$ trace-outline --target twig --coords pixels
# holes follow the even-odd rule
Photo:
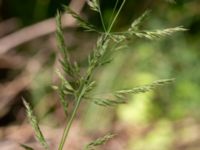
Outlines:
[[[30,41],[39,37],[44,36],[53,32],[56,30],[55,19],[53,18],[51,18],[46,20],[24,28],[19,31],[13,33],[0,39],[0,55],[1,55],[7,52],[11,49],[16,47],[26,42]],[[72,0],[70,4],[70,7],[78,13],[81,11],[85,3],[85,0]],[[68,14],[64,14],[62,17],[63,27],[67,27],[74,26],[75,24],[75,19],[69,15]]]

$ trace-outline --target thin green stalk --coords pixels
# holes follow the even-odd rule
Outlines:
[[[101,10],[100,5],[100,4],[99,0],[98,1],[98,9],[101,21],[103,28],[105,32],[107,31],[104,21]]]
[[[113,26],[116,21],[116,20],[118,17],[126,1],[127,0],[123,0],[123,1],[118,11],[117,12],[117,13],[114,18],[110,26],[109,27],[108,32],[107,30],[107,34],[109,34]]]
[[[76,114],[80,104],[82,98],[85,92],[84,87],[87,86],[83,84],[82,89],[81,87],[80,93],[77,97],[76,100],[76,104],[71,116],[70,117],[70,118],[64,130],[63,135],[61,139],[60,146],[59,144],[59,149],[57,150],[63,150],[64,145],[70,130],[71,126]],[[127,0],[124,0],[113,20],[107,31],[104,23],[102,14],[100,8],[100,4],[99,7],[99,11],[103,27],[106,33],[106,34],[102,43],[102,46],[106,40],[107,39],[110,32],[114,24],[126,1]],[[94,65],[90,71],[86,76],[86,80],[89,81],[91,77],[91,75],[92,75],[95,68],[95,63]]]
[[[119,2],[119,0],[117,0],[113,9],[111,16],[109,20],[109,24],[110,26],[113,19],[114,14],[116,10],[117,6]]]
[[[85,91],[84,92],[84,88],[83,88],[80,93],[78,97],[76,99],[76,103],[73,111],[68,122],[67,123],[62,136],[61,141],[59,145],[59,146],[58,150],[63,150],[64,145],[66,140],[69,133],[69,131],[71,127],[72,123],[74,119],[78,109],[81,102],[82,96],[83,96]]]
[[[71,127],[72,123],[74,119],[78,109],[82,98],[85,93],[85,87],[87,87],[87,82],[85,85],[85,82],[84,82],[82,86],[79,86],[83,88],[80,88],[80,92],[79,93],[81,94],[78,94],[77,98],[75,98],[76,103],[73,111],[68,122],[69,123],[67,123],[62,136],[61,141],[59,145],[59,146],[58,150],[63,150],[64,145],[66,140],[69,133],[69,131]],[[85,81],[89,81],[90,81],[90,80],[95,68],[95,63],[93,67],[91,67],[91,70],[87,73],[85,77]],[[103,45],[105,41],[107,37],[104,40],[104,42],[101,44]]]

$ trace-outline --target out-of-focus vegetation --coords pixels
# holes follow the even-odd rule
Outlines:
[[[200,36],[200,0],[177,0],[176,3],[169,3],[163,0],[146,0],[138,1],[128,0],[120,16],[117,24],[114,29],[116,31],[124,30],[135,18],[139,16],[147,9],[152,10],[142,27],[149,29],[162,29],[168,27],[172,27],[183,25],[188,31],[176,34],[168,38],[156,41],[145,40],[136,38],[127,51],[122,51],[119,56],[116,56],[115,60],[104,69],[97,71],[96,78],[101,82],[96,89],[96,92],[132,87],[149,83],[157,79],[168,78],[176,78],[175,82],[171,85],[157,89],[156,91],[131,97],[128,104],[122,105],[111,111],[100,107],[88,104],[82,108],[77,118],[83,131],[92,135],[100,134],[106,130],[112,129],[120,135],[110,143],[110,149],[145,150],[187,150],[200,149],[200,137],[198,133],[200,132],[200,124],[199,120],[200,112],[200,54],[199,50]],[[24,111],[21,100],[22,95],[28,99],[35,107],[35,111],[40,120],[40,122],[49,126],[57,127],[63,124],[64,115],[56,101],[57,97],[50,86],[56,81],[54,74],[56,58],[54,35],[49,35],[32,41],[15,48],[1,56],[0,67],[0,97],[2,101],[0,105],[6,100],[12,101],[0,109],[0,126],[5,127],[15,124],[21,125],[24,119]],[[62,4],[69,4],[71,1],[61,0],[57,1],[51,0],[5,0],[0,2],[0,8],[1,12],[0,16],[2,24],[7,19],[14,18],[18,20],[13,22],[16,26],[13,30],[6,33],[1,29],[1,38],[21,28],[25,27],[46,19],[50,17],[54,17],[57,9],[61,9]],[[91,33],[81,33],[81,29],[75,27],[71,30],[66,28],[66,41],[70,48],[71,52],[75,59],[79,61],[84,69],[86,57],[94,42],[96,35]],[[4,90],[4,86],[8,83],[12,83],[10,86],[14,85],[12,81],[15,81],[25,68],[26,62],[32,59],[34,66],[30,67],[33,70],[42,64],[42,67],[35,73],[30,85],[20,91],[14,96],[10,98],[8,90]],[[109,18],[112,14],[112,10],[115,0],[102,0],[103,15],[108,25]],[[91,12],[86,5],[81,14],[91,22],[102,28],[96,13]],[[13,58],[11,62],[3,60],[6,58]],[[14,88],[10,88],[17,91],[18,87],[16,84]],[[5,137],[2,133],[0,137],[3,141]],[[11,25],[9,23],[4,30]],[[17,84],[23,84],[24,81]],[[12,65],[12,61],[16,61]]]

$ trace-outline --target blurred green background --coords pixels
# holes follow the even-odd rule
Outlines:
[[[154,80],[168,78],[176,78],[174,83],[157,89],[146,94],[135,95],[131,97],[128,103],[111,109],[103,108],[86,102],[76,119],[80,122],[82,129],[91,134],[113,130],[119,133],[119,137],[122,141],[118,140],[118,145],[121,141],[121,149],[134,150],[200,150],[200,60],[200,0],[177,0],[176,3],[170,3],[164,0],[128,0],[119,17],[117,23],[114,28],[115,31],[126,29],[134,19],[141,15],[146,10],[151,10],[150,14],[145,20],[143,24],[143,28],[148,29],[160,29],[183,25],[188,31],[175,34],[167,38],[155,41],[134,38],[136,39],[130,42],[128,49],[120,52],[114,57],[114,61],[96,72],[96,77],[100,84],[98,86],[95,92],[103,92],[111,90],[132,87],[150,83]],[[53,34],[34,40],[15,48],[5,56],[13,54],[25,59],[21,66],[17,68],[11,68],[6,65],[0,68],[0,80],[2,89],[4,85],[16,79],[24,69],[24,64],[34,55],[37,60],[40,54],[45,58],[45,62],[39,72],[34,75],[34,78],[30,85],[17,93],[12,102],[6,105],[6,109],[1,109],[0,121],[0,125],[4,127],[16,124],[21,124],[25,117],[23,114],[24,110],[20,99],[22,95],[30,100],[38,117],[42,123],[55,127],[62,125],[65,118],[58,102],[56,102],[57,97],[51,87],[54,82],[57,50],[52,43]],[[17,31],[25,27],[55,16],[57,9],[62,10],[62,4],[68,5],[71,1],[65,0],[0,0],[0,21],[3,22],[9,19],[13,18],[17,19],[15,31]],[[78,60],[84,69],[86,57],[91,50],[97,36],[93,33],[82,33],[82,29],[74,27],[72,30],[65,30],[67,44],[69,45],[73,58]],[[82,17],[102,29],[98,14],[90,11],[86,4],[81,12]],[[101,5],[105,22],[108,23],[116,0],[101,0]],[[8,36],[11,32],[5,34],[1,34],[1,38]],[[0,64],[4,63],[2,55]]]

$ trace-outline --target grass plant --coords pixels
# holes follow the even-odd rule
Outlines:
[[[91,53],[88,57],[88,65],[86,70],[84,73],[80,72],[80,68],[78,62],[72,62],[69,55],[68,48],[64,41],[64,37],[61,25],[61,16],[58,11],[56,18],[57,29],[56,34],[58,47],[63,57],[59,60],[63,70],[56,70],[57,74],[60,79],[60,84],[53,87],[58,93],[60,97],[60,102],[67,117],[65,127],[57,150],[63,150],[64,145],[66,141],[72,125],[74,119],[80,106],[85,100],[89,100],[94,103],[103,107],[114,106],[121,104],[126,103],[129,95],[134,94],[144,93],[153,90],[158,87],[163,85],[168,84],[174,81],[174,79],[167,79],[159,80],[149,84],[129,89],[124,89],[113,92],[96,97],[92,92],[95,88],[98,83],[93,78],[95,72],[98,68],[102,67],[113,60],[113,54],[120,50],[124,50],[123,48],[127,46],[127,40],[133,39],[133,37],[144,38],[151,40],[156,40],[170,35],[178,31],[185,31],[184,27],[177,27],[164,29],[154,30],[155,31],[141,29],[141,25],[144,19],[149,13],[149,11],[144,12],[140,17],[134,20],[128,29],[122,32],[112,32],[112,29],[123,7],[127,0],[122,0],[118,11],[116,6],[121,2],[117,0],[115,5],[111,16],[109,25],[107,26],[105,25],[104,20],[101,9],[100,0],[87,0],[88,4],[92,11],[94,11],[100,15],[103,31],[99,31],[95,26],[89,23],[83,19],[77,14],[67,6],[64,7],[66,12],[72,15],[77,21],[81,27],[87,31],[96,32],[99,36],[96,45]],[[40,129],[37,121],[28,103],[24,99],[24,104],[27,110],[27,115],[29,120],[35,131],[37,140],[40,142],[44,149],[48,150],[51,149],[45,139]],[[90,143],[84,147],[84,150],[93,150],[97,146],[101,145],[105,143],[110,139],[115,136],[112,134],[108,134],[103,137],[96,140]],[[68,108],[69,102],[67,98],[69,95],[73,97],[73,103],[74,103],[72,112],[69,112]],[[24,145],[21,146],[26,149],[35,149]],[[66,77],[70,77],[70,83]]]

